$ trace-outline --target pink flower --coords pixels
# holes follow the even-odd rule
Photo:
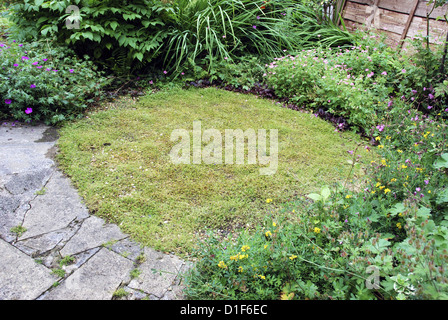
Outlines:
[[[12,100],[10,99],[5,99],[5,104],[11,104],[12,102]]]
[[[384,75],[387,75],[387,72],[385,71],[380,74]]]
[[[69,72],[72,73],[75,71],[72,69],[70,69]]]
[[[165,74],[169,73],[165,70],[165,71],[162,72]]]
[[[31,84],[30,87],[31,88],[36,88],[36,85],[35,84]]]
[[[29,114],[33,112],[32,108],[27,108],[25,111],[26,114]]]
[[[402,73],[406,73],[406,70],[404,69],[402,69]]]
[[[255,25],[252,26],[254,27],[252,28],[257,29],[257,26]]]

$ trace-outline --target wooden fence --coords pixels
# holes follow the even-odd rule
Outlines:
[[[433,5],[428,5],[428,1],[418,0],[346,0],[342,15],[345,24],[348,30],[353,30],[361,28],[368,29],[375,29],[380,32],[386,34],[388,44],[395,46],[401,46],[404,42],[401,40],[421,35],[426,36],[427,32],[427,17],[433,8]],[[443,17],[447,12],[448,6],[445,6],[434,9],[429,18],[429,25],[430,43],[434,44],[445,42],[448,31],[448,24]],[[442,19],[437,20],[437,17],[442,17]]]

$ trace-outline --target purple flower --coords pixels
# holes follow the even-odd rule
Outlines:
[[[432,109],[432,106],[429,106],[426,108],[431,109]]]
[[[429,180],[424,180],[425,184],[428,185],[429,184]]]
[[[24,45],[22,44],[17,45],[20,47],[21,47]]]
[[[37,65],[39,63],[37,62],[33,62],[32,65]]]
[[[385,126],[383,125],[378,125],[376,128],[381,132],[384,130]]]
[[[411,90],[412,94],[416,94],[417,92],[417,90]]]
[[[27,108],[25,111],[26,114],[29,114],[33,112],[32,108]]]
[[[256,20],[260,20],[261,17],[259,16],[255,17],[258,19]]]
[[[46,61],[49,60],[45,58],[41,60]]]
[[[385,71],[380,74],[384,75],[387,75],[387,72]]]
[[[44,66],[37,66],[38,69],[40,69]]]
[[[402,69],[402,73],[406,73],[406,70],[404,69]]]
[[[36,85],[35,84],[31,84],[30,87],[31,88],[36,88]]]
[[[162,72],[165,74],[169,73],[165,70],[165,71]]]
[[[75,71],[72,69],[70,69],[69,72],[72,73]]]
[[[251,26],[255,29],[257,29],[257,26],[255,25]]]
[[[348,150],[347,152],[352,155],[353,155],[353,151],[352,150]]]
[[[417,192],[421,191],[421,188],[417,187],[416,190]]]
[[[153,81],[151,80],[150,79],[149,84],[153,84]]]
[[[51,68],[46,68],[46,71],[51,71]]]
[[[18,67],[19,65],[18,64],[14,64],[14,67]]]
[[[432,100],[433,98],[434,100],[434,95],[430,94],[429,93],[428,98]]]
[[[12,100],[10,99],[5,99],[5,104],[11,104],[12,102]]]
[[[22,56],[21,59],[23,60],[27,60],[30,58],[26,56]]]
[[[391,107],[393,103],[393,100],[390,100],[388,103],[388,107]]]

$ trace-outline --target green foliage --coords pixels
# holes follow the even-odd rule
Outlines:
[[[422,116],[414,111],[402,118],[394,117],[376,131],[377,141],[382,143],[378,149],[379,164],[373,161],[366,173],[364,189],[356,187],[352,190],[345,186],[323,187],[320,192],[307,195],[313,202],[303,199],[282,205],[282,211],[268,216],[265,224],[254,232],[244,231],[237,237],[220,240],[211,233],[201,242],[196,254],[199,259],[196,267],[186,274],[187,296],[194,299],[343,299],[386,299],[446,299],[448,295],[448,280],[445,267],[448,261],[448,201],[447,192],[448,176],[444,170],[446,153],[441,153],[446,147],[446,125],[443,120],[424,118],[413,125],[418,114],[420,120]],[[356,164],[359,158],[355,150],[351,163]]]
[[[80,117],[90,103],[94,103],[100,99],[100,88],[107,82],[89,61],[76,58],[75,54],[67,48],[54,46],[50,43],[43,42],[35,42],[22,44],[15,41],[0,44],[0,57],[0,114],[2,118],[11,118],[24,121],[42,121],[48,124],[53,124]]]
[[[318,10],[310,9],[307,5],[291,0],[274,0],[266,3],[250,0],[178,0],[170,3],[154,0],[122,1],[117,0],[95,1],[82,0],[42,1],[26,0],[22,3],[12,6],[11,20],[17,25],[12,29],[16,36],[21,41],[46,37],[55,37],[58,43],[65,43],[71,45],[79,55],[88,54],[98,63],[109,68],[116,73],[128,74],[156,64],[158,68],[176,74],[198,66],[210,73],[215,69],[215,64],[227,58],[236,58],[251,54],[272,58],[279,55],[285,50],[296,50],[305,43],[313,43],[319,37],[327,44],[345,44],[353,39],[348,32],[341,30],[329,21],[322,21],[322,16]],[[79,17],[65,11],[70,4],[80,7]],[[65,21],[79,21],[79,29],[68,29]]]

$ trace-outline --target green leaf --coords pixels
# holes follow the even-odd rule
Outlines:
[[[446,168],[448,168],[448,153],[443,153],[440,158],[436,159],[436,160],[433,165],[435,169]]]
[[[110,24],[111,28],[115,31],[115,30],[119,24],[117,21],[112,21]]]
[[[306,196],[314,201],[320,201],[322,200],[322,196],[320,194],[313,193],[309,194]]]
[[[447,203],[448,201],[448,190],[446,187],[444,190],[439,193],[436,200],[436,204],[440,204]]]
[[[322,196],[324,201],[328,199],[331,194],[331,192],[328,186],[326,186],[322,188],[321,193]]]

